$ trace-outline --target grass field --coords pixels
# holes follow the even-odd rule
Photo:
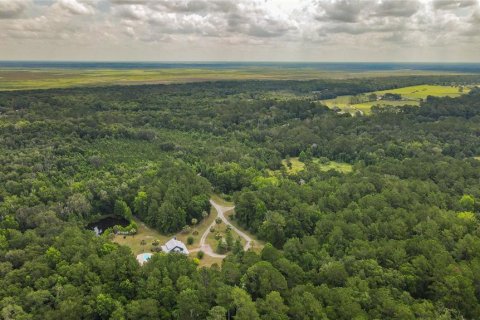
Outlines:
[[[189,233],[181,233],[168,235],[162,234],[155,230],[147,226],[142,222],[136,218],[134,219],[138,226],[137,234],[129,236],[117,235],[113,238],[113,242],[130,247],[132,251],[135,255],[146,252],[151,252],[152,244],[153,240],[158,240],[162,246],[164,244],[169,240],[174,237],[186,244],[189,250],[198,247],[199,240],[206,229],[213,221],[216,216],[216,211],[212,206],[210,215],[193,228]],[[187,245],[187,239],[189,236],[193,236],[194,241],[193,245]],[[141,245],[142,240],[146,240],[146,245]],[[194,228],[198,233],[197,235],[193,235]]]
[[[324,171],[335,170],[342,173],[350,173],[353,169],[351,164],[338,162],[334,161],[330,161],[326,163],[320,163],[319,159],[313,159],[312,162],[319,166],[320,170]],[[291,167],[288,167],[286,159],[282,160],[282,163],[285,167],[288,174],[295,174],[301,171],[305,168],[305,163],[301,162],[298,157],[290,158]]]
[[[113,242],[130,247],[135,256],[141,253],[147,252],[151,252],[152,242],[155,240],[159,240],[160,244],[162,245],[171,238],[167,236],[162,234],[157,231],[148,227],[141,221],[135,218],[134,219],[138,226],[138,230],[136,235],[129,236],[117,235],[113,238]],[[145,240],[146,246],[141,244],[142,240]]]
[[[282,163],[286,169],[288,174],[295,174],[303,170],[305,166],[305,164],[304,163],[300,161],[298,157],[294,157],[289,159],[290,165],[289,167],[288,162],[286,159],[282,160]]]
[[[84,86],[99,86],[120,84],[124,85],[133,84],[161,84],[224,80],[244,80],[248,79],[265,80],[304,80],[324,78],[335,79],[340,79],[360,77],[379,77],[397,75],[410,75],[453,74],[449,73],[414,71],[403,70],[384,72],[347,72],[325,71],[307,68],[246,67],[245,67],[236,69],[194,68],[143,69],[51,69],[47,68],[35,69],[27,69],[6,68],[0,69],[0,91],[7,90],[16,90],[62,88]],[[286,98],[289,93],[282,93]]]
[[[331,108],[336,106],[344,111],[352,113],[356,111],[361,111],[367,114],[370,112],[372,106],[383,106],[387,105],[398,106],[402,106],[406,105],[413,106],[418,106],[422,100],[429,96],[445,96],[456,97],[469,92],[471,88],[465,87],[462,93],[460,92],[458,87],[450,86],[428,85],[419,85],[415,86],[412,86],[388,90],[369,92],[362,95],[367,96],[374,92],[377,96],[381,96],[387,93],[399,94],[403,97],[401,101],[384,101],[382,100],[351,104],[352,95],[342,96],[333,99],[321,100],[322,103]]]
[[[219,241],[215,239],[215,235],[216,233],[220,233],[224,239],[225,237],[227,226],[226,224],[222,222],[223,223],[217,224],[215,226],[215,232],[210,232],[207,237],[206,241],[207,245],[208,243],[214,251],[216,250],[218,242]],[[245,244],[245,239],[244,239],[238,235],[235,231],[231,231],[234,241],[239,238],[242,245],[243,247]],[[226,215],[228,216],[228,212]]]
[[[353,168],[351,164],[338,162],[334,161],[328,161],[330,162],[324,164],[319,162],[319,159],[314,159],[312,162],[320,166],[320,170],[325,171],[334,170],[343,173],[347,173],[352,172]]]

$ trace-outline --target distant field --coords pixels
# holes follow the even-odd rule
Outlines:
[[[334,79],[340,79],[360,77],[377,77],[397,75],[422,75],[455,74],[449,73],[405,70],[383,71],[354,72],[336,71],[325,71],[316,69],[302,68],[247,67],[232,69],[196,68],[135,69],[50,69],[46,68],[36,69],[22,69],[8,68],[0,69],[0,91],[10,90],[42,89],[87,86],[142,84],[161,84],[224,80],[246,80],[250,79],[267,80],[304,80],[324,78]]]
[[[375,93],[378,97],[387,93],[398,94],[402,95],[402,100],[398,101],[387,101],[381,100],[351,104],[352,95],[344,96],[340,96],[334,99],[322,100],[321,102],[331,108],[336,106],[347,112],[361,111],[367,114],[369,113],[372,106],[382,106],[386,105],[399,106],[409,105],[410,106],[418,106],[422,100],[429,96],[445,96],[456,97],[469,92],[471,88],[465,87],[461,93],[459,87],[451,86],[427,85],[418,85],[416,86],[412,86],[388,90],[378,91],[366,93],[360,96],[367,96],[370,94]]]

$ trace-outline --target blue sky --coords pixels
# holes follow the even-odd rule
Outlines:
[[[391,61],[480,62],[480,0],[228,0],[0,0],[0,60],[97,60],[154,61],[351,61]]]

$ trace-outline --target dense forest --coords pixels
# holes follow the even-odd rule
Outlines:
[[[396,107],[374,108],[369,116],[338,115],[317,100],[419,84],[471,85],[480,83],[480,76],[416,76],[300,81],[232,81],[169,85],[120,86],[9,92],[0,93],[0,319],[269,319],[479,319],[480,315],[480,160],[480,89],[456,98],[429,97],[418,107]],[[156,254],[142,268],[128,247],[118,245],[84,228],[87,223],[106,215],[134,215],[153,228],[166,233],[175,232],[210,209],[209,198],[213,191],[235,201],[235,221],[267,243],[261,252],[236,250],[219,265],[199,268],[190,258],[176,254]],[[331,161],[352,165],[352,172],[324,171],[320,163]],[[305,170],[288,172],[281,160],[300,156]]]

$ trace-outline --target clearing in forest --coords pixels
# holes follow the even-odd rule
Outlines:
[[[333,161],[329,161],[321,162],[319,158],[315,158],[310,161],[314,164],[318,166],[321,171],[325,171],[334,170],[343,173],[350,173],[353,169],[352,165],[347,163]],[[282,160],[282,163],[287,171],[288,174],[296,174],[301,171],[305,168],[305,162],[300,161],[298,157],[293,157],[291,158]]]
[[[429,96],[434,96],[441,97],[446,96],[453,97],[457,97],[470,91],[470,86],[451,86],[429,85],[418,85],[386,90],[369,92],[358,95],[352,95],[340,96],[333,99],[322,100],[321,102],[330,108],[337,107],[346,112],[353,113],[360,111],[366,114],[370,113],[371,107],[374,106],[406,106],[418,106],[422,100],[426,99]],[[389,94],[394,95],[400,95],[400,99],[396,100],[386,98],[384,97]]]

